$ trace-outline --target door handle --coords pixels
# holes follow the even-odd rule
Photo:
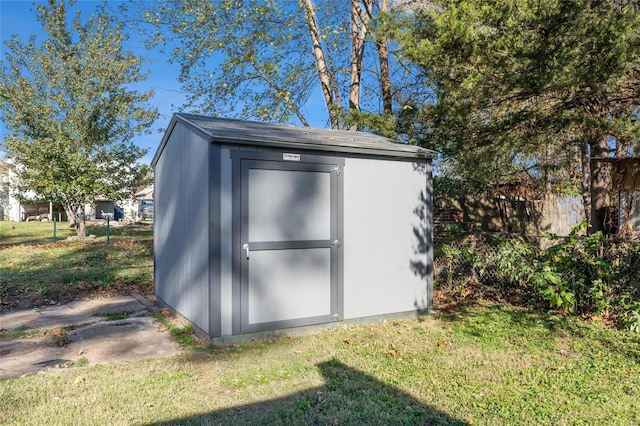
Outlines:
[[[245,250],[247,260],[248,258],[249,260],[249,245],[250,244],[246,243],[244,245],[243,243],[242,249]]]

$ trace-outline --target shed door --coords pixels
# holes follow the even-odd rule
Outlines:
[[[236,248],[240,259],[239,332],[243,333],[336,321],[339,313],[338,304],[338,278],[337,251],[340,245],[340,236],[338,232],[338,181],[341,167],[330,164],[306,163],[242,159],[240,163],[240,246]]]

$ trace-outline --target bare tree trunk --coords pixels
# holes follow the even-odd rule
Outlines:
[[[581,143],[581,155],[582,177],[581,185],[584,213],[584,218],[590,225],[591,221],[591,164],[589,152],[589,144],[585,141]]]
[[[383,111],[388,114],[392,113],[392,100],[391,83],[389,67],[388,49],[386,41],[375,42],[377,46],[380,64],[380,80],[383,105]]]
[[[317,67],[320,81],[332,128],[337,129],[340,127],[339,120],[339,112],[336,107],[331,82],[331,77],[329,69],[327,65],[316,18],[315,7],[312,0],[304,0],[304,6],[306,14],[306,19],[313,46],[313,52]]]
[[[383,111],[386,115],[392,113],[392,101],[391,82],[389,66],[389,54],[386,33],[383,31],[372,35],[378,54],[380,69],[380,74],[379,78],[383,104]],[[373,0],[363,0],[367,13],[372,20],[373,17]],[[382,0],[380,4],[380,13],[385,14],[389,12],[389,0]]]
[[[619,206],[618,235],[624,238],[629,238],[633,236],[633,223],[635,203],[634,202],[633,191],[624,191],[620,190],[619,194]],[[615,158],[627,158],[632,145],[630,138],[617,138],[616,143],[616,147]],[[616,179],[617,177],[612,177],[612,179]]]
[[[609,162],[597,161],[608,158],[609,148],[606,136],[601,136],[596,140],[591,143],[591,152],[594,160],[591,164],[591,232],[596,232],[601,231],[606,234],[611,233],[614,227],[610,214],[610,200],[609,191],[611,176],[611,166]]]
[[[77,222],[76,233],[77,237],[81,239],[85,239],[86,237],[86,219],[83,213],[81,219]]]
[[[632,147],[631,140],[628,138],[618,138],[616,142],[616,148],[615,157],[618,158],[624,158],[628,157],[630,148]]]
[[[331,54],[331,50],[327,50],[327,59],[330,75],[330,81],[332,90],[332,94],[334,102],[334,108],[338,113],[338,128],[343,128],[343,118],[342,113],[344,110],[341,99],[341,97],[336,76],[336,69]]]
[[[619,194],[619,201],[621,220],[622,223],[618,231],[618,235],[623,238],[632,238],[634,233],[633,224],[635,209],[634,191],[621,191]]]
[[[360,92],[363,58],[368,24],[370,19],[369,15],[364,13],[359,6],[359,0],[351,0],[351,40],[352,48],[350,66],[350,81],[349,110],[359,110]]]

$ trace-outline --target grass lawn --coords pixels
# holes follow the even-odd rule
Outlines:
[[[87,234],[94,234],[96,238],[80,242],[69,242],[64,239],[73,233],[64,222],[57,226],[58,242],[52,243],[53,224],[44,222],[0,222],[0,309],[66,302],[80,296],[84,297],[97,293],[104,295],[136,291],[147,294],[153,287],[153,250],[151,224],[110,228],[110,243],[106,243],[106,229],[99,225],[87,226]]]
[[[480,304],[461,309],[457,314],[367,325],[350,325],[306,336],[251,342],[225,347],[196,348],[184,357],[63,369],[2,382],[0,389],[0,424],[408,424],[638,424],[640,420],[640,343],[637,334],[609,329],[553,314],[532,312],[498,304]]]
[[[181,424],[365,424],[549,424],[628,425],[640,423],[640,335],[549,312],[536,312],[501,304],[477,303],[426,318],[364,325],[343,325],[338,328],[304,336],[255,341],[223,347],[193,347],[184,355],[170,358],[59,369],[0,382],[0,424],[154,424],[158,425]],[[56,291],[68,287],[71,294],[81,290],[82,283],[100,283],[97,288],[115,286],[120,282],[151,283],[151,241],[142,236],[108,245],[104,242],[9,246],[0,249],[0,282],[5,284],[5,300],[10,300],[28,286]]]
[[[9,245],[30,244],[49,244],[53,242],[54,228],[54,222],[20,222],[0,221],[0,247]],[[117,224],[109,227],[110,239],[112,241],[152,238],[153,234],[150,222],[142,222],[141,224],[131,225],[130,226]],[[101,221],[96,222],[89,222],[86,231],[87,235],[95,235],[98,242],[106,241],[107,229]],[[56,242],[64,242],[66,238],[75,235],[75,230],[69,228],[68,222],[59,222],[55,224]]]

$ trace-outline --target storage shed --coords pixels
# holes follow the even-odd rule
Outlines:
[[[336,322],[416,315],[432,308],[432,161],[436,152],[366,133],[288,126],[175,113],[153,159],[155,187],[154,252],[155,293],[160,302],[166,304],[212,338],[216,338]]]

